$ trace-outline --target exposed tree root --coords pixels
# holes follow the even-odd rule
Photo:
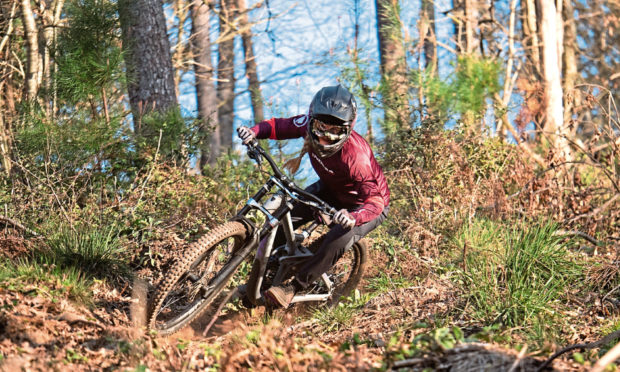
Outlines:
[[[576,349],[580,349],[582,350],[595,348],[605,344],[611,341],[616,338],[620,338],[620,330],[616,330],[618,331],[613,332],[601,339],[597,341],[589,343],[571,345],[560,350],[555,353],[550,357],[538,368],[537,372],[543,371],[547,367],[549,366],[552,361],[561,355],[568,352]]]

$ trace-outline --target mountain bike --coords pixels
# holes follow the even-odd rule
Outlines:
[[[336,209],[314,195],[300,188],[280,170],[270,155],[255,140],[246,145],[249,157],[257,162],[260,170],[264,159],[271,168],[270,177],[233,217],[227,222],[214,228],[189,246],[164,274],[162,280],[151,297],[147,323],[150,329],[155,330],[164,335],[172,334],[187,325],[211,306],[221,305],[231,297],[222,294],[235,290],[242,293],[242,303],[248,307],[268,305],[261,293],[271,286],[285,283],[293,277],[297,268],[320,247],[322,237],[312,240],[321,225],[329,225]],[[337,263],[308,289],[296,294],[291,303],[312,301],[334,304],[357,287],[363,272],[367,255],[367,244],[361,240],[347,249]],[[295,230],[290,212],[297,203],[302,203],[312,208],[320,218]],[[279,226],[283,230],[286,240],[285,245],[273,247]]]

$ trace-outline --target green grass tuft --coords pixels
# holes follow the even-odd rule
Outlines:
[[[21,260],[14,262],[6,260],[0,263],[0,286],[12,290],[30,292],[50,297],[53,300],[59,298],[67,298],[73,301],[81,303],[88,304],[92,302],[92,292],[90,288],[92,283],[81,271],[75,268],[61,268],[57,266],[43,264]]]
[[[393,277],[384,272],[382,272],[377,276],[369,279],[366,287],[370,290],[377,293],[384,293],[392,291],[399,288],[405,288],[413,286],[413,282],[403,276],[397,275]]]
[[[56,265],[63,268],[74,268],[79,270],[85,275],[90,277],[114,279],[121,275],[126,275],[129,271],[125,262],[122,258],[123,249],[115,229],[111,227],[99,229],[95,226],[78,228],[74,229],[62,228],[48,240],[49,250],[39,252],[32,258],[39,262]]]
[[[500,324],[509,327],[523,327],[530,330],[534,339],[541,339],[557,319],[563,296],[567,291],[577,285],[581,276],[581,266],[572,259],[564,241],[554,235],[557,228],[556,224],[544,222],[534,226],[524,227],[518,226],[508,227],[489,221],[475,221],[461,231],[455,241],[467,255],[457,276],[463,288],[465,298],[467,302],[464,309],[467,315],[485,325]]]
[[[333,307],[320,307],[315,310],[312,317],[317,320],[320,325],[322,325],[325,332],[332,332],[337,331],[350,325],[351,320],[355,314],[359,312],[370,299],[370,294],[360,295],[358,291],[355,291],[351,296],[343,300]]]

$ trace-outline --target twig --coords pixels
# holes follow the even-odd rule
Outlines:
[[[75,230],[72,221],[55,191],[54,187],[50,180],[47,174],[45,180],[37,176],[17,161],[11,160],[13,164],[19,167],[26,173],[34,177],[37,181],[47,185],[57,202],[63,215],[69,224],[72,230]]]
[[[392,369],[396,369],[414,366],[415,365],[424,363],[429,361],[432,360],[436,361],[436,359],[434,358],[411,358],[413,359],[408,359],[397,361],[395,361],[392,367]]]
[[[219,317],[221,311],[224,307],[234,295],[238,294],[238,287],[234,288],[236,289],[231,290],[221,302],[216,311],[213,317],[210,322],[204,330],[202,334],[205,338],[211,328],[215,323]]]
[[[11,225],[25,232],[34,236],[35,237],[39,237],[40,235],[36,232],[23,225],[17,221],[14,220],[10,218],[4,216],[0,216],[0,222]]]
[[[610,198],[607,202],[588,213],[587,214],[579,215],[575,217],[568,221],[569,223],[584,218],[588,218],[601,213],[605,211],[620,197],[620,193],[616,193],[613,197]]]
[[[525,344],[522,348],[514,362],[508,372],[514,372],[519,365],[525,354],[527,350],[527,344]]]
[[[72,326],[81,323],[89,326],[96,327],[102,329],[106,328],[102,325],[92,321],[90,321],[78,315],[71,313],[65,313],[54,318],[54,319],[58,321],[63,321]]]
[[[572,162],[577,164],[582,163],[601,169],[603,173],[607,176],[608,179],[612,184],[615,190],[620,194],[620,186],[617,181],[615,175],[613,174],[594,157],[594,155],[587,151],[578,143],[572,139],[564,135],[564,139],[568,141],[572,145],[581,151],[585,155],[587,156],[592,163],[587,163],[582,161],[578,161]]]
[[[4,36],[0,42],[0,52],[1,52],[10,37],[13,30],[13,24],[12,19],[15,15],[16,11],[17,2],[14,2],[11,11],[9,18],[10,20],[8,23],[8,28]]]
[[[468,256],[467,247],[467,240],[464,241],[463,250],[463,261],[462,266],[464,274],[465,273],[467,273],[467,254]]]
[[[293,332],[297,330],[298,329],[307,327],[312,325],[318,322],[318,320],[316,319],[310,319],[312,320],[305,321],[301,323],[298,323],[288,327],[286,330],[288,332]]]
[[[595,364],[589,372],[602,372],[610,364],[620,357],[620,342],[611,349],[598,361]]]
[[[602,243],[591,236],[587,234],[580,231],[574,230],[569,231],[565,230],[558,230],[552,235],[561,237],[570,236],[578,236],[597,246],[603,245],[602,244]]]
[[[616,290],[620,289],[620,285],[617,286],[607,293],[601,300],[601,304],[603,304],[605,300],[606,300],[608,296],[615,292]]]
[[[616,338],[620,338],[620,330],[616,330],[618,331],[613,332],[601,339],[597,341],[589,343],[581,344],[577,344],[571,345],[560,350],[555,353],[542,364],[536,371],[539,372],[543,370],[550,365],[552,361],[561,355],[567,352],[577,349],[590,349],[598,347],[611,341]]]
[[[565,161],[551,166],[547,168],[535,175],[529,180],[524,185],[520,190],[513,194],[507,197],[507,199],[511,199],[517,196],[521,193],[534,181],[546,173],[550,171],[557,170],[560,166],[570,164],[579,164],[592,166],[596,168],[604,168],[597,164],[591,164],[584,161]]]

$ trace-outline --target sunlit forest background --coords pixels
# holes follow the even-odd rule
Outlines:
[[[620,341],[620,6],[619,0],[346,0],[342,1],[220,0],[2,0],[0,8],[0,365],[5,370],[207,370],[333,370],[408,369],[493,370],[616,370],[612,360],[601,359]],[[136,277],[153,289],[162,278],[162,270],[191,242],[234,215],[266,177],[245,154],[234,129],[270,118],[305,114],[316,90],[339,82],[355,94],[359,108],[355,129],[369,141],[386,175],[392,194],[389,219],[368,237],[372,253],[360,288],[334,308],[318,305],[267,314],[231,303],[209,333],[201,323],[168,338],[135,326],[131,310]],[[300,140],[264,143],[280,164],[298,154]],[[302,186],[316,177],[306,160],[294,178]],[[556,351],[563,353],[542,365]]]

